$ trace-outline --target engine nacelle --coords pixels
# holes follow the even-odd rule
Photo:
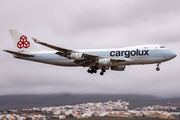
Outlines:
[[[81,60],[83,59],[83,53],[71,53],[70,58],[70,59]]]
[[[111,66],[111,70],[120,71],[124,71],[125,70],[125,66]]]
[[[98,62],[99,65],[102,66],[110,66],[111,64],[111,60],[109,59],[99,59]]]

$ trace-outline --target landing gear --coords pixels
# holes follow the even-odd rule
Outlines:
[[[86,71],[91,74],[96,73],[98,72],[96,71],[100,68],[99,67],[93,66],[91,67]],[[106,71],[106,69],[102,68],[100,74],[100,75],[104,75],[104,74]]]
[[[94,72],[90,69],[88,69],[87,72],[92,74]]]
[[[161,69],[158,67],[155,69],[158,71]]]
[[[97,70],[92,71],[95,73],[97,73]]]
[[[97,70],[100,68],[96,67],[91,67],[86,71],[89,73],[94,74],[92,73],[97,73]]]
[[[104,75],[104,72],[106,72],[106,70],[102,68],[101,73],[100,71],[100,75]]]
[[[106,70],[104,69],[102,69],[102,72],[106,72]]]
[[[160,69],[159,65],[162,63],[158,63],[157,66],[156,70],[159,71]]]
[[[97,73],[97,70],[93,69],[88,69],[87,72],[93,74],[93,73]]]
[[[100,72],[100,75],[104,75],[104,72]]]

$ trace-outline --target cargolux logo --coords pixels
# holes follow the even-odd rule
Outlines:
[[[20,37],[20,41],[17,43],[17,47],[20,49],[24,48],[28,49],[26,48],[30,47],[30,43],[31,42],[27,41],[27,37],[23,35],[23,36]]]
[[[147,56],[145,55],[149,56],[149,52],[148,54],[149,50],[141,50],[135,49],[137,50],[127,51],[112,51],[110,52],[110,56],[113,56],[111,57],[116,56],[126,56],[124,57],[129,58],[131,56]]]

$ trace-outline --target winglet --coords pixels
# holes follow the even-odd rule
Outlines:
[[[30,38],[36,43],[39,43],[42,42],[33,37]]]

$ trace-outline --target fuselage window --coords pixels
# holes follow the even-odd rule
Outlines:
[[[165,46],[161,46],[160,48],[165,48]]]

